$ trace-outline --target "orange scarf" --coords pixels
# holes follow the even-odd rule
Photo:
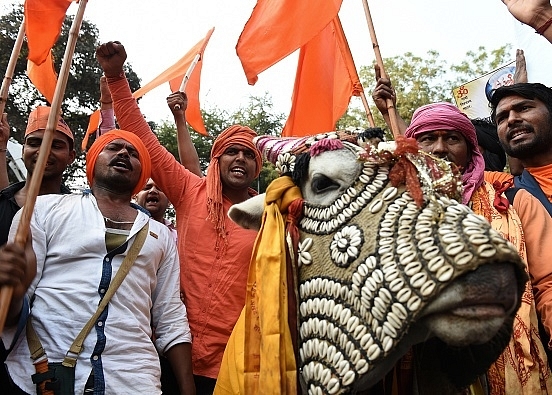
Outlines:
[[[522,303],[515,317],[512,337],[507,347],[498,359],[491,366],[487,373],[490,395],[519,394],[529,395],[546,394],[552,394],[552,384],[551,373],[547,361],[546,354],[538,334],[538,321],[531,284],[528,280],[522,299]],[[499,233],[516,247],[521,258],[525,261],[526,255],[524,237],[520,219],[511,205],[505,213],[501,213],[491,204],[495,198],[495,191],[490,183],[486,182],[475,191],[471,199],[473,211],[477,214],[484,216]]]

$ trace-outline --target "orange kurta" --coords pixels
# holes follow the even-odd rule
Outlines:
[[[255,231],[242,229],[226,217],[226,230],[229,243],[223,254],[215,249],[216,232],[213,223],[207,219],[206,188],[206,180],[193,174],[186,169],[160,144],[144,119],[125,78],[108,78],[117,119],[121,128],[133,132],[139,136],[149,150],[152,162],[152,177],[168,197],[175,208],[177,220],[178,244],[181,271],[180,278],[193,339],[192,348],[193,374],[215,378],[217,377],[227,341],[244,305],[249,262],[256,235]],[[224,197],[224,210],[227,211],[232,203]]]
[[[536,310],[537,301],[528,282],[522,297],[522,303],[515,317],[512,336],[508,345],[502,354],[490,368],[487,374],[491,395],[514,394],[552,394],[552,379],[544,348],[538,333],[538,321]],[[515,246],[520,256],[527,264],[528,271],[533,275],[532,271],[551,272],[550,268],[546,269],[549,261],[545,256],[552,256],[542,248],[543,238],[550,238],[552,226],[551,218],[538,200],[524,190],[519,190],[514,199],[514,204],[504,213],[499,213],[492,205],[495,193],[493,187],[486,182],[472,194],[471,202],[474,212],[483,216],[490,222],[492,227]],[[547,304],[543,298],[539,303]]]

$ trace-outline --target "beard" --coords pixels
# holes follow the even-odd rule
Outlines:
[[[526,125],[525,128],[533,135],[533,139],[512,145],[501,142],[501,144],[508,155],[522,160],[531,158],[539,154],[547,152],[552,144],[552,134],[547,131],[542,131],[537,135],[532,125]]]

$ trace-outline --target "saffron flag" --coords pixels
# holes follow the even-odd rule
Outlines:
[[[83,152],[87,150],[88,143],[90,135],[98,131],[99,126],[101,121],[101,114],[100,110],[95,110],[89,117],[89,122],[86,133],[85,134],[81,143],[81,148]]]
[[[133,97],[137,99],[161,84],[170,81],[170,84],[172,92],[177,91],[184,76],[198,55],[199,55],[198,62],[189,76],[189,80],[185,90],[188,100],[188,106],[186,112],[186,120],[195,130],[204,135],[208,135],[203,122],[200,111],[199,98],[200,79],[202,64],[203,53],[210,38],[215,28],[211,28],[208,32],[205,37],[193,47],[177,62],[140,89],[133,93]]]
[[[237,42],[236,50],[241,62],[249,84],[254,85],[258,78],[258,74],[275,64],[299,48],[318,34],[325,28],[330,21],[336,17],[341,6],[342,0],[258,0],[256,5]]]
[[[333,130],[337,121],[347,109],[351,96],[360,96],[363,91],[346,38],[343,31],[339,18],[335,17],[316,37],[301,47],[300,52],[290,114],[282,132],[282,136],[305,136]]]
[[[39,66],[45,62],[51,49],[56,42],[60,34],[62,25],[66,15],[66,12],[73,0],[25,0],[24,11],[27,41],[29,50],[28,59]]]
[[[32,83],[47,100],[51,104],[53,101],[54,94],[57,83],[57,74],[54,67],[54,62],[52,52],[50,49],[44,62],[39,65],[35,64],[32,60],[28,60],[27,65],[27,74]]]
[[[200,110],[199,98],[200,78],[202,67],[202,61],[203,53],[210,38],[215,28],[209,30],[204,39],[200,41],[193,47],[178,61],[148,83],[133,93],[133,98],[138,99],[147,93],[165,82],[169,82],[172,93],[178,90],[182,80],[196,59],[197,63],[191,73],[185,90],[188,101],[188,105],[185,113],[187,122],[192,126],[195,131],[207,136],[208,134],[204,125]],[[99,110],[91,115],[85,138],[87,143],[89,134],[93,133],[98,129],[100,120]],[[199,54],[199,59],[196,58]]]

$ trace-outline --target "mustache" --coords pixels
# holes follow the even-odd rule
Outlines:
[[[534,133],[534,129],[532,125],[530,124],[523,124],[521,125],[517,125],[508,129],[508,138],[511,138],[513,134],[517,133],[517,132],[522,130],[527,131],[531,133]]]

